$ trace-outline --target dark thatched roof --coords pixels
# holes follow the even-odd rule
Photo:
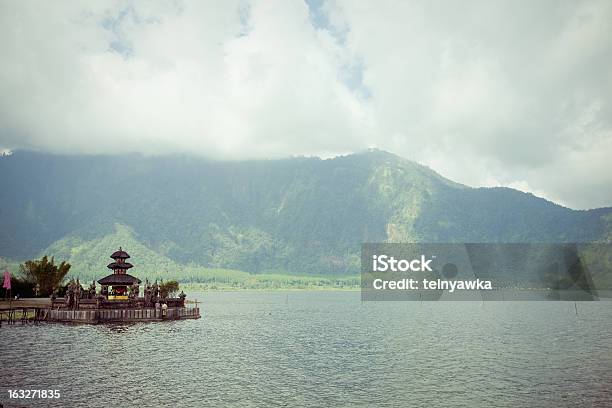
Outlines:
[[[141,280],[131,275],[127,274],[111,274],[97,281],[101,285],[131,285],[135,283],[141,284]]]
[[[114,270],[117,269],[129,269],[133,267],[133,265],[132,264],[127,262],[121,263],[114,262],[109,264],[108,263],[107,267]]]
[[[130,258],[129,254],[126,253],[128,252],[123,251],[121,247],[120,246],[119,250],[114,252],[111,256],[112,259],[126,259]]]

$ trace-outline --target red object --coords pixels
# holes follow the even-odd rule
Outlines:
[[[11,277],[10,272],[6,271],[4,273],[4,279],[3,288],[9,290],[11,289]]]

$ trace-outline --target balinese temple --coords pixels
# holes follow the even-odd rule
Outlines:
[[[142,297],[140,288],[141,280],[126,272],[134,266],[126,260],[131,258],[121,247],[110,256],[114,261],[106,266],[113,272],[96,282],[101,286],[99,293],[94,280],[87,290],[82,287],[78,279],[70,281],[63,297],[59,297],[54,293],[51,298],[51,306],[45,315],[45,320],[50,321],[87,323],[156,321],[184,319],[196,319],[200,317],[199,309],[196,301],[195,307],[186,307],[186,295],[182,292],[177,296],[167,293],[156,280],[152,285],[147,281],[144,288]]]
[[[134,285],[140,285],[141,280],[127,273],[127,270],[133,267],[133,265],[125,260],[130,258],[127,252],[123,251],[121,247],[110,256],[114,261],[106,266],[113,271],[113,273],[97,281],[102,287],[102,293],[108,293],[107,300],[128,300],[128,287],[132,287]]]

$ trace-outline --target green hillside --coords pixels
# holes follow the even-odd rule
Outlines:
[[[612,226],[612,208],[577,212],[522,192],[505,188],[469,188],[445,179],[426,167],[382,151],[371,151],[332,159],[303,158],[263,161],[222,162],[183,156],[146,157],[137,155],[95,156],[68,156],[21,152],[0,158],[0,243],[0,256],[13,262],[47,254],[73,263],[72,273],[84,280],[105,275],[109,254],[121,245],[134,257],[135,273],[142,277],[211,282],[233,276],[225,282],[244,282],[256,275],[263,280],[280,276],[310,276],[315,283],[320,276],[355,276],[359,270],[359,250],[361,242],[567,242],[610,241]]]

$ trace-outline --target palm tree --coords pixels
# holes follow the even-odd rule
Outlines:
[[[40,295],[47,296],[60,287],[62,282],[70,269],[71,265],[65,262],[61,262],[59,265],[55,265],[54,256],[49,260],[47,256],[43,256],[41,260],[30,260],[20,265],[20,270],[26,281],[33,285],[36,285],[39,290]]]

